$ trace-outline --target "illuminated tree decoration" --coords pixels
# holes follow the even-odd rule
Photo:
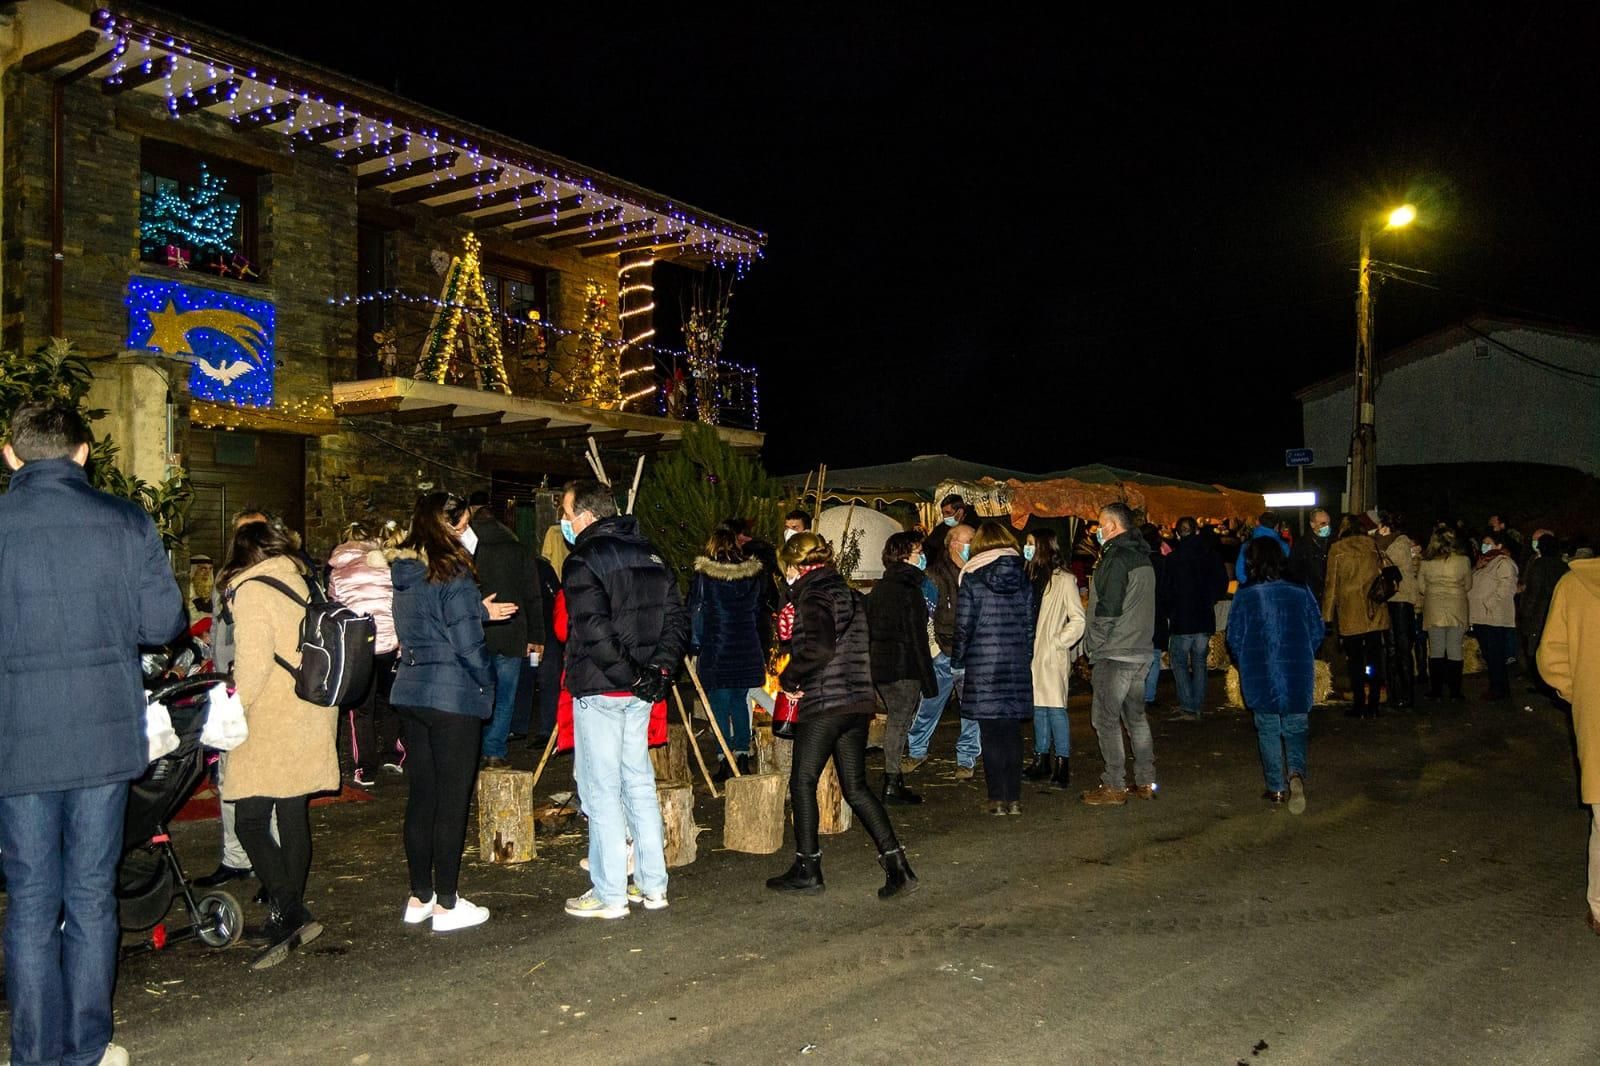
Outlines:
[[[461,356],[464,347],[482,391],[510,392],[498,325],[484,288],[480,267],[480,246],[476,235],[469,233],[464,237],[462,255],[452,258],[446,271],[442,293],[425,338],[414,376],[420,380],[430,380],[441,384],[461,376]]]
[[[697,415],[700,422],[714,426],[720,421],[721,391],[718,370],[718,363],[727,327],[732,294],[732,282],[724,286],[719,278],[712,288],[697,280],[694,286],[691,305],[685,317],[684,342],[688,355],[688,365],[694,384]]]
[[[237,244],[240,205],[236,198],[225,195],[226,181],[201,163],[199,184],[185,189],[180,193],[176,187],[164,188],[142,204],[140,227],[142,242],[148,250],[171,246],[197,253],[215,253],[219,262],[232,262],[234,258],[243,259]]]
[[[607,301],[599,284],[591,279],[585,282],[585,299],[582,324],[577,334],[568,389],[568,401],[605,410],[621,406],[620,369],[621,347],[607,339],[604,329],[604,317]]]
[[[623,252],[620,257],[618,275],[619,324],[621,328],[622,342],[618,358],[621,385],[629,390],[621,399],[621,407],[659,394],[660,389],[655,379],[656,363],[652,342],[655,335],[653,316],[655,308],[653,276],[654,254],[648,250]]]

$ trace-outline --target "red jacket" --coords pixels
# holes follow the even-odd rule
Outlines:
[[[558,697],[557,724],[557,751],[570,751],[575,747],[573,697],[566,687],[563,671],[562,687]],[[653,704],[648,729],[648,745],[654,747],[666,744],[668,740],[667,705],[666,700]],[[557,592],[554,607],[554,627],[556,640],[565,644],[568,633],[568,619],[565,592]]]

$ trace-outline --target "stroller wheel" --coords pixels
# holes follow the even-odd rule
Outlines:
[[[218,891],[206,894],[198,900],[195,921],[196,934],[208,947],[219,948],[231,946],[239,941],[244,931],[244,920],[242,907],[230,893]]]

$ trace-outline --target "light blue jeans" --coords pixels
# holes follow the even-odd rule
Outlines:
[[[1151,665],[1145,681],[1144,702],[1148,704],[1155,702],[1158,694],[1158,687],[1161,670],[1162,649],[1152,649],[1151,658]]]
[[[588,816],[590,874],[595,894],[608,905],[627,905],[627,839],[634,840],[635,883],[645,895],[665,894],[668,878],[664,855],[663,829],[653,768],[648,755],[648,727],[651,704],[629,696],[594,695],[574,699],[576,778],[584,813]]]
[[[1055,755],[1065,757],[1070,756],[1070,729],[1067,709],[1060,707],[1045,707],[1035,705],[1034,710],[1034,749],[1037,756],[1049,753],[1053,743]]]
[[[1267,790],[1277,792],[1287,791],[1286,777],[1297,774],[1304,778],[1306,773],[1307,743],[1309,727],[1309,717],[1307,713],[1281,714],[1270,712],[1255,712],[1253,716],[1258,733],[1258,743]],[[1287,775],[1285,771],[1285,751],[1287,751]]]
[[[1169,646],[1172,670],[1180,709],[1197,717],[1201,714],[1206,693],[1208,657],[1211,637],[1208,633],[1175,634],[1170,637]]]
[[[932,735],[948,702],[958,676],[952,669],[949,657],[942,653],[932,658],[937,687],[937,695],[922,699],[909,731],[908,754],[915,759],[926,758]],[[957,765],[968,768],[974,768],[982,752],[977,720],[962,718],[956,746]]]

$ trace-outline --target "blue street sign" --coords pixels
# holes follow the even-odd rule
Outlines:
[[[1314,459],[1313,450],[1309,448],[1286,449],[1285,455],[1286,467],[1292,467],[1313,466]]]

